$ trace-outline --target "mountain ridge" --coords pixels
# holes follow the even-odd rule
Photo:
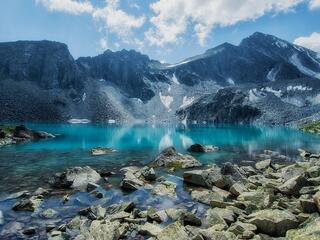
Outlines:
[[[311,100],[301,100],[304,93],[290,92],[290,104],[288,95],[286,81],[294,81],[297,85],[291,85],[292,89],[309,89],[310,81],[316,81],[320,79],[320,61],[316,52],[293,44],[273,36],[257,32],[242,40],[239,45],[224,43],[213,48],[207,50],[202,54],[188,58],[176,64],[163,64],[156,60],[151,59],[146,55],[134,50],[127,50],[115,51],[107,50],[97,56],[74,59],[70,53],[66,44],[52,41],[23,41],[0,43],[0,83],[2,87],[0,93],[0,99],[3,109],[0,114],[2,120],[49,120],[37,111],[36,117],[32,115],[31,102],[27,99],[17,99],[13,96],[32,96],[37,98],[36,105],[44,104],[52,110],[52,121],[66,121],[73,118],[87,118],[93,121],[108,121],[114,119],[118,121],[155,120],[164,121],[173,120],[180,117],[181,110],[193,104],[199,108],[201,104],[196,104],[198,99],[206,95],[215,94],[224,88],[237,88],[243,91],[242,96],[249,98],[253,95],[276,94],[280,101],[300,108],[311,101],[313,105],[303,116],[314,113],[318,91],[318,86],[313,86],[313,91],[307,91]],[[13,109],[17,108],[29,113],[26,118],[21,113],[16,119]],[[281,124],[299,119],[276,120],[275,124]],[[194,110],[181,115],[187,115],[195,122],[198,116],[190,116],[191,112],[198,112]],[[263,105],[254,103],[256,108],[260,111],[263,119]],[[269,92],[265,90],[262,86],[268,86]],[[279,89],[281,83],[281,94],[276,93]],[[257,120],[248,118],[252,122]],[[276,85],[278,89],[273,89]]]

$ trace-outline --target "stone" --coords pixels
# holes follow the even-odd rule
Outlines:
[[[135,207],[135,206],[134,202],[129,202],[125,203],[119,204],[114,204],[107,207],[106,209],[106,213],[109,214],[113,214],[124,211],[127,212],[132,212]]]
[[[87,189],[86,187],[87,192],[90,192],[100,187],[99,185],[95,183],[89,182],[87,185]]]
[[[192,145],[188,148],[188,151],[192,152],[201,153],[215,152],[219,150],[219,148],[215,146],[211,145],[194,144]]]
[[[257,228],[255,225],[248,223],[246,223],[239,221],[236,222],[231,224],[231,225],[228,230],[236,235],[241,235],[246,231],[254,232],[258,229]]]
[[[24,235],[34,235],[36,232],[36,228],[32,227],[31,227],[24,229],[23,232]]]
[[[306,171],[307,175],[311,178],[315,178],[320,177],[320,166],[314,166],[312,167],[307,169]]]
[[[226,199],[230,198],[231,197],[231,193],[225,190],[219,188],[215,186],[214,185],[211,189],[211,191],[216,193],[222,196]]]
[[[44,196],[49,194],[49,191],[46,189],[39,187],[34,193],[34,195],[40,195]]]
[[[111,148],[105,147],[99,147],[91,149],[91,155],[95,156],[104,155],[110,153],[116,152],[117,151]]]
[[[53,209],[49,208],[50,209],[47,209],[40,213],[40,216],[44,218],[49,218],[47,219],[57,217],[58,213],[58,212]]]
[[[162,227],[159,226],[151,223],[146,222],[144,225],[140,226],[139,231],[140,234],[145,235],[149,235],[153,237],[155,237],[160,234],[161,230],[162,232]]]
[[[155,158],[155,159],[151,164],[156,167],[162,167],[180,169],[196,167],[203,165],[197,160],[193,157],[189,155],[183,155],[177,152],[175,148],[174,147],[170,147],[165,149]]]
[[[184,212],[180,218],[183,221],[184,225],[199,226],[203,225],[202,224],[202,222],[200,218],[199,218],[194,214],[189,212],[185,212],[185,214]]]
[[[165,211],[167,215],[171,220],[175,221],[181,218],[187,211],[186,209],[172,208],[168,208],[170,209],[166,209]]]
[[[294,165],[290,165],[281,169],[281,175],[284,180],[284,181],[288,181],[288,180],[293,178],[296,177],[303,175],[305,173],[305,169],[297,164],[292,164]]]
[[[264,170],[271,166],[271,159],[265,159],[267,160],[260,161],[255,164],[256,169],[261,170],[259,171]]]
[[[206,177],[207,175],[205,171],[203,170],[190,170],[192,171],[188,171],[184,172],[183,177],[185,183],[191,184],[193,185],[207,187]]]
[[[318,217],[314,219],[313,219],[305,224],[303,224],[303,226],[298,229],[296,229],[288,230],[286,234],[286,239],[291,240],[315,240],[320,239],[320,218]]]
[[[169,181],[164,181],[159,183],[152,189],[152,193],[159,196],[167,196],[173,198],[177,198],[176,191],[176,186],[178,186],[174,183]]]
[[[127,172],[126,172],[122,181],[120,185],[122,189],[127,190],[137,190],[146,184],[136,176],[133,172],[129,171]]]
[[[195,190],[191,192],[191,196],[193,200],[194,200],[207,205],[210,205],[213,200],[219,201],[220,202],[224,202],[226,199],[223,195],[219,194],[219,193],[204,189],[198,189],[200,190]]]
[[[234,183],[230,188],[229,190],[231,194],[232,194],[237,197],[243,193],[244,192],[248,191],[246,187],[243,184],[239,183]]]
[[[320,191],[318,192],[315,194],[314,193],[313,200],[315,204],[318,209],[319,213],[320,211]]]
[[[285,183],[278,187],[279,191],[284,194],[287,195],[292,195],[296,196],[299,195],[299,192],[301,188],[309,185],[309,183],[307,179],[306,179],[304,175],[300,175],[292,178],[286,181]]]
[[[31,198],[27,199],[23,199],[15,203],[12,208],[15,211],[28,211],[32,212],[36,210],[41,204],[43,202],[43,198],[39,196],[32,196]]]
[[[95,239],[100,240],[98,239],[108,240],[112,240],[119,239],[121,235],[120,233],[121,227],[120,229],[121,225],[118,221],[115,221],[111,222],[107,220],[101,221],[97,220],[93,220],[88,230],[81,230],[79,235],[75,238],[80,239]]]
[[[225,163],[224,163],[221,169],[221,171],[222,175],[231,177],[230,178],[228,184],[227,184],[229,188],[236,182],[243,183],[244,185],[247,181],[245,174],[239,167],[229,162]]]
[[[200,231],[200,233],[204,239],[209,240],[236,240],[236,236],[233,233],[225,231],[217,230],[216,230],[214,226],[207,229],[203,230]]]
[[[147,210],[147,220],[152,222],[155,221],[159,223],[164,222],[166,222],[168,217],[165,211],[166,210],[157,211],[156,209],[152,208],[151,208]]]
[[[218,207],[210,209],[209,209],[206,214],[207,220],[209,224],[209,225],[222,224],[226,223],[225,224],[229,225],[235,221],[236,216],[234,212],[232,210],[223,208],[216,208]],[[221,221],[222,220],[224,221]]]
[[[303,195],[299,198],[299,202],[301,210],[304,213],[313,213],[318,211],[317,206],[312,198],[308,198],[310,197],[307,195]]]
[[[153,168],[150,168],[146,166],[146,167],[143,168],[139,171],[141,171],[141,175],[143,176],[145,180],[149,181],[153,181],[156,180],[156,174]]]
[[[186,231],[186,230],[183,225],[179,222],[178,221],[176,222],[171,224],[164,228],[157,236],[157,240],[173,240],[171,239],[178,240],[184,240],[189,239],[188,234]]]
[[[275,209],[273,210],[270,209],[266,210],[262,210],[252,214],[248,216],[250,220],[249,221],[250,224],[255,224],[259,232],[267,234],[274,237],[280,237],[285,236],[286,232],[291,229],[298,227],[299,223],[299,222],[295,216],[290,212],[286,210],[281,210]]]
[[[72,188],[82,190],[86,190],[88,183],[96,183],[102,179],[99,173],[93,169],[88,166],[84,167],[76,167],[67,169],[65,172],[59,173],[55,175],[52,179],[50,179],[51,186],[55,187],[56,188]]]

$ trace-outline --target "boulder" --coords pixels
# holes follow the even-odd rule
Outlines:
[[[152,189],[152,193],[159,196],[165,196],[175,198],[177,198],[176,191],[176,186],[178,186],[174,183],[169,181],[164,181],[159,183]]]
[[[193,190],[191,193],[191,195],[192,199],[199,202],[207,205],[211,205],[212,201],[224,202],[226,200],[225,196],[219,193],[215,192],[205,189],[200,189],[198,190]]]
[[[222,224],[226,223],[225,224],[229,225],[234,222],[235,222],[236,216],[234,212],[230,209],[221,208],[215,207],[216,208],[209,209],[206,214],[206,218],[209,224],[209,225]],[[221,221],[222,220],[224,221]]]
[[[237,197],[243,193],[244,192],[248,191],[246,187],[243,184],[239,183],[234,183],[230,188],[229,190],[231,194],[232,194]]]
[[[159,235],[162,230],[162,227],[158,226],[158,225],[147,222],[144,225],[140,226],[139,231],[140,234],[144,235],[148,235],[154,237],[158,235]]]
[[[51,186],[55,187],[56,188],[72,188],[82,190],[86,190],[88,183],[96,183],[101,180],[101,177],[98,172],[88,166],[84,167],[76,167],[67,169],[66,171],[61,173],[55,174],[55,176],[50,180]]]
[[[99,147],[91,149],[91,155],[95,156],[104,155],[110,153],[115,152],[117,151],[111,148],[105,147]]]
[[[140,188],[146,184],[136,176],[134,172],[129,171],[127,172],[126,172],[122,181],[120,185],[122,189],[127,190],[136,190]]]
[[[255,232],[257,229],[257,227],[256,226],[252,224],[246,223],[239,221],[236,222],[231,224],[230,228],[227,230],[233,233],[238,236],[238,235],[242,236],[245,231]]]
[[[188,234],[185,228],[181,223],[177,221],[177,222],[171,224],[164,228],[157,236],[157,240],[173,240],[171,239],[178,240],[184,240],[189,239]]]
[[[271,159],[267,159],[267,160],[260,161],[255,164],[256,169],[260,170],[264,170],[271,166]]]
[[[197,167],[202,165],[200,162],[193,157],[189,155],[183,155],[177,152],[175,148],[174,147],[170,147],[165,149],[155,158],[155,159],[151,164],[156,167],[161,167],[174,168],[176,169]]]
[[[218,147],[211,145],[194,144],[192,145],[188,148],[189,153],[190,152],[202,153],[215,152],[219,150],[219,148]]]
[[[299,195],[299,191],[300,191],[302,187],[308,186],[309,184],[308,180],[306,179],[304,175],[300,175],[292,178],[288,180],[284,183],[278,187],[279,191],[284,194],[287,195],[292,195],[296,196]]]
[[[88,230],[85,228],[81,229],[80,234],[75,238],[78,239],[95,239],[112,240],[119,239],[121,234],[120,231],[121,224],[117,221],[112,222],[108,220],[98,221],[100,220],[93,220]]]
[[[185,214],[184,212],[180,218],[184,224],[185,225],[197,226],[201,226],[202,224],[202,222],[200,218],[199,218],[194,214],[189,212],[185,212]]]
[[[279,210],[277,209],[273,210],[270,209],[266,210],[262,210],[252,214],[248,216],[250,220],[249,221],[250,224],[255,224],[259,232],[270,235],[270,236],[277,237],[285,236],[287,231],[294,228],[298,227],[299,223],[299,222],[295,216],[290,212],[286,210]]]
[[[152,181],[156,180],[156,174],[153,168],[148,168],[150,167],[147,166],[143,167],[140,171],[143,178],[144,176],[144,179],[148,181]]]
[[[36,210],[41,204],[43,201],[43,197],[41,196],[33,196],[27,199],[23,199],[15,203],[12,208],[15,211],[28,211],[32,212]]]
[[[286,239],[291,240],[313,240],[320,239],[320,218],[318,217],[316,218],[311,220],[298,229],[296,229],[288,230],[286,234]]]
[[[297,177],[303,175],[305,173],[305,169],[297,164],[292,164],[294,165],[290,165],[281,169],[281,177],[286,181],[295,177]]]

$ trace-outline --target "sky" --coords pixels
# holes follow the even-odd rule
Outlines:
[[[294,43],[310,48],[316,52],[320,52],[320,0],[0,0],[0,42],[23,40],[49,40],[62,42],[67,44],[72,55],[76,58],[83,56],[94,56],[102,53],[107,49],[114,51],[125,49],[132,49],[147,54],[150,58],[169,63],[175,63],[192,56],[203,53],[207,50],[225,42],[239,44],[242,39],[257,31],[273,35]]]

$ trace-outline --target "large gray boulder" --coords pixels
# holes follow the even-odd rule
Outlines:
[[[89,183],[96,183],[100,181],[101,177],[99,173],[87,165],[86,167],[78,167],[70,168],[65,171],[64,172],[55,174],[53,178],[51,179],[50,180],[51,185],[56,188],[71,188],[75,189],[86,190]]]
[[[286,210],[279,210],[277,209],[273,210],[270,209],[266,210],[262,210],[257,212],[250,215],[249,216],[249,223],[252,224],[256,225],[259,232],[267,234],[271,236],[278,237],[285,236],[286,232],[291,229],[296,228],[299,224],[299,222],[297,218],[290,212]]]
[[[189,155],[184,155],[180,153],[178,153],[174,147],[170,147],[165,149],[155,158],[155,160],[151,163],[153,167],[154,166],[159,167],[176,168],[174,169],[188,168],[197,167],[202,165],[200,162],[193,157]]]

